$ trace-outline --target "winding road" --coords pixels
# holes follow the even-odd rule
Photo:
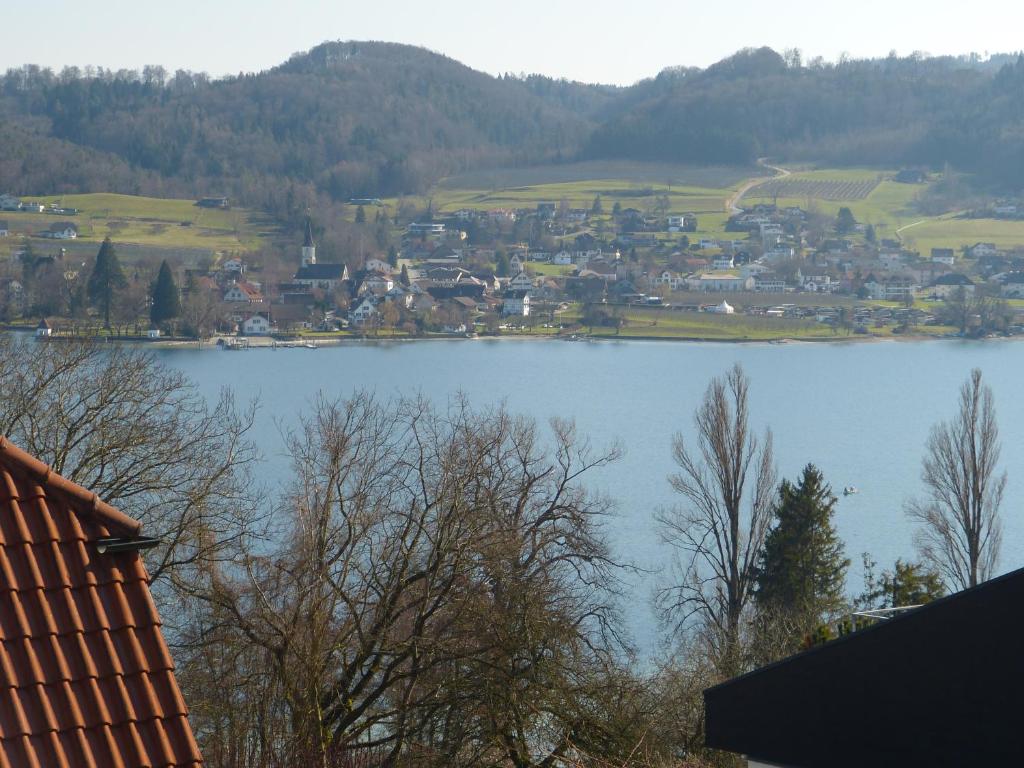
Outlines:
[[[775,172],[775,176],[755,178],[747,180],[731,197],[726,200],[725,205],[726,210],[731,214],[736,214],[742,212],[739,204],[744,196],[752,189],[769,181],[782,178],[791,175],[791,171],[781,167],[771,165],[767,162],[767,158],[761,158],[756,162],[760,166]]]

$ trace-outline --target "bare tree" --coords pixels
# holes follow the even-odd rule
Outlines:
[[[381,764],[558,766],[588,733],[583,720],[594,701],[613,700],[605,670],[614,661],[615,615],[610,603],[612,561],[596,526],[608,503],[579,486],[582,474],[614,458],[614,453],[593,455],[568,424],[554,423],[550,451],[531,422],[498,411],[478,414],[461,401],[440,412],[420,400],[379,403],[365,394],[343,402],[322,401],[288,442],[295,478],[276,516],[282,527],[267,541],[240,541],[233,560],[207,569],[207,581],[194,592],[206,607],[197,613],[184,680],[200,703],[192,712],[203,732],[216,734],[215,753],[251,756],[238,765],[347,765],[367,754],[380,756]],[[236,713],[252,712],[243,723]]]
[[[750,431],[748,407],[749,380],[738,364],[723,377],[713,379],[695,416],[696,437],[691,445],[678,433],[673,441],[673,457],[680,470],[669,478],[673,489],[685,499],[681,505],[655,514],[664,540],[677,550],[677,583],[661,590],[658,597],[663,612],[681,630],[696,621],[695,628],[702,634],[720,671],[730,675],[741,670],[740,640],[743,617],[752,596],[758,559],[771,521],[771,507],[776,479],[770,430],[760,439]]]
[[[1001,447],[992,390],[983,382],[981,370],[975,368],[960,390],[959,410],[951,422],[942,422],[934,427],[928,440],[921,475],[927,491],[926,498],[908,503],[906,513],[921,524],[915,540],[922,559],[940,572],[949,589],[960,590],[975,586],[991,577],[997,564],[1001,540],[1000,508],[1007,479],[1006,473],[997,473]]]
[[[227,391],[212,408],[181,372],[164,367],[147,354],[128,347],[101,345],[87,341],[63,340],[44,343],[0,335],[0,380],[4,386],[0,404],[0,433],[49,464],[57,472],[83,486],[143,523],[145,534],[162,539],[162,545],[146,557],[150,577],[162,586],[166,577],[185,572],[204,560],[214,558],[253,521],[251,468],[257,453],[247,437],[254,411],[239,412]]]

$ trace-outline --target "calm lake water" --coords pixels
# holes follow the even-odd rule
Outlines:
[[[666,478],[673,470],[669,449],[674,432],[692,433],[692,414],[710,379],[739,361],[752,380],[752,415],[759,428],[772,427],[780,475],[794,478],[808,461],[817,464],[838,493],[846,485],[858,486],[860,494],[840,498],[836,522],[852,561],[849,590],[859,592],[861,585],[860,553],[869,551],[881,566],[913,556],[912,528],[902,513],[903,502],[920,491],[920,461],[931,424],[954,414],[958,389],[972,367],[981,367],[995,394],[1003,440],[1003,465],[1011,475],[1003,508],[1004,541],[1001,565],[1004,571],[1024,566],[1024,398],[1019,397],[1024,371],[1024,345],[1011,342],[896,342],[882,343],[750,345],[704,343],[479,340],[454,342],[362,343],[318,349],[254,349],[238,355],[215,349],[162,349],[156,354],[165,363],[186,372],[211,398],[223,387],[232,387],[242,401],[258,396],[261,406],[257,435],[268,461],[266,477],[280,477],[284,470],[277,423],[288,426],[319,392],[340,397],[359,389],[374,390],[379,396],[422,393],[440,403],[459,390],[480,406],[506,401],[511,410],[544,420],[555,415],[574,418],[580,431],[598,445],[618,439],[627,450],[622,461],[591,476],[591,485],[616,499],[619,513],[607,526],[617,557],[655,571],[669,561],[652,525],[652,511],[675,502]],[[639,646],[650,651],[657,633],[649,598],[659,575],[636,577],[627,613]]]

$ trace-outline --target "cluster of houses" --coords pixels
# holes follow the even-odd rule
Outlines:
[[[307,219],[299,264],[292,278],[273,287],[273,300],[266,295],[262,285],[249,277],[244,259],[231,259],[220,265],[219,269],[192,282],[200,290],[218,291],[233,329],[249,336],[306,329],[325,330],[343,329],[368,330],[413,321],[449,333],[468,333],[474,319],[483,315],[514,323],[530,316],[535,284],[523,269],[524,261],[513,255],[513,276],[499,277],[491,270],[470,269],[443,255],[399,270],[393,264],[376,257],[367,259],[359,269],[351,272],[346,264],[318,262],[311,222]],[[444,230],[435,228],[428,232],[439,234]]]
[[[496,240],[473,246],[465,234],[471,225],[495,225],[509,233],[508,225],[529,216],[542,223],[587,218],[591,212],[542,203],[534,210],[461,210],[408,224],[398,259],[370,258],[353,271],[346,264],[317,262],[311,224],[307,221],[300,263],[291,279],[274,286],[269,299],[260,283],[251,279],[242,260],[226,261],[211,278],[239,332],[257,334],[300,329],[371,329],[409,323],[453,333],[466,332],[483,319],[516,324],[536,313],[573,301],[620,303],[668,303],[678,292],[847,295],[866,299],[910,302],[915,297],[942,299],[958,292],[972,293],[981,281],[997,285],[1004,296],[1024,296],[1024,253],[1006,253],[987,242],[957,251],[935,247],[928,258],[907,250],[900,242],[834,235],[810,243],[806,235],[807,214],[799,208],[759,205],[731,217],[727,230],[747,234],[746,239],[671,241],[676,247],[667,253],[660,238],[658,258],[626,246],[637,233],[618,228],[610,238],[600,239],[584,229],[576,238],[562,238],[558,248],[534,249],[523,243]],[[697,227],[691,214],[640,218],[639,225],[679,233]],[[541,263],[562,267],[547,274],[533,274],[530,266]],[[733,308],[720,298],[706,304],[709,310],[728,312]],[[499,276],[493,266],[501,258],[508,266]],[[616,215],[616,221],[633,216],[629,209]]]
[[[74,216],[78,214],[78,209],[66,207],[53,203],[48,205],[34,201],[23,200],[15,196],[5,193],[0,195],[0,211],[27,213],[39,213],[60,216]],[[50,239],[66,240],[77,239],[79,232],[77,225],[70,221],[59,221],[49,225],[43,230],[32,233],[38,237]],[[9,221],[3,220],[0,223],[0,237],[6,237],[10,235]]]

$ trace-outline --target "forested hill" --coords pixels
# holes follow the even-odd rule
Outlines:
[[[794,54],[787,59],[768,48],[743,51],[704,70],[690,69],[667,70],[632,87],[619,101],[629,105],[594,130],[585,151],[586,156],[698,162],[750,162],[760,156],[844,165],[923,165],[941,168],[947,163],[961,170],[977,172],[992,182],[1012,185],[1024,185],[1024,61],[1015,56],[999,56],[986,60],[948,57],[926,58],[918,56],[804,65]]]
[[[493,77],[423,49],[393,43],[325,43],[268,71],[213,80],[201,75],[150,67],[141,72],[67,69],[58,74],[32,66],[9,71],[0,81],[0,133],[6,150],[0,158],[0,190],[24,194],[96,189],[157,194],[222,194],[282,214],[315,194],[334,199],[420,192],[445,175],[476,168],[563,162],[586,157],[745,164],[759,156],[850,164],[942,166],[947,163],[1005,185],[1022,186],[1024,165],[1024,65],[1015,56],[990,59],[916,57],[806,64],[766,49],[744,51],[706,69],[671,69],[628,88],[581,84],[540,77]]]
[[[267,186],[310,185],[338,200],[355,195],[384,195],[418,191],[442,176],[477,167],[555,162],[576,157],[593,127],[592,119],[617,92],[616,88],[576,84],[541,78],[496,78],[473,70],[448,58],[411,46],[374,43],[327,43],[266,72],[214,80],[182,71],[171,76],[154,67],[141,73],[67,70],[57,75],[31,66],[8,72],[0,85],[0,115],[10,131],[35,133],[45,154],[66,154],[67,146],[45,141],[48,136],[118,157],[132,166],[200,192],[227,194],[259,204]],[[19,167],[3,166],[0,188],[37,193],[47,174],[38,168],[41,158],[25,157]],[[20,169],[30,181],[27,189],[16,173]],[[139,178],[143,188],[154,180]]]

